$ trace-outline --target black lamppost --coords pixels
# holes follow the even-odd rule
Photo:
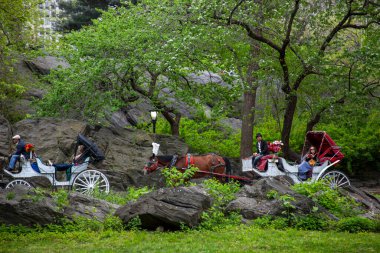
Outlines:
[[[153,131],[154,135],[156,133],[156,129],[157,115],[157,111],[150,111],[151,118],[153,126]]]

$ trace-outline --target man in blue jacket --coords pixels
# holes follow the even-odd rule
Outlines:
[[[16,146],[16,150],[11,156],[9,165],[7,169],[10,171],[12,171],[13,170],[15,166],[17,161],[19,160],[21,155],[22,155],[26,156],[25,143],[21,138],[20,135],[16,135],[12,137],[12,141]]]

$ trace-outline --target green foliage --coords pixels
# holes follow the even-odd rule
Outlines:
[[[229,203],[236,198],[235,194],[240,190],[240,186],[238,182],[236,181],[232,181],[228,183],[222,183],[218,180],[214,178],[203,181],[203,184],[209,194],[210,194],[213,199],[213,206],[220,209],[223,208]]]
[[[225,214],[222,210],[214,206],[202,213],[201,220],[201,222],[197,229],[204,230],[208,230],[215,231],[223,229],[230,226],[236,226],[240,224],[241,224],[241,219],[242,219],[241,215],[235,212],[229,213],[230,214]]]
[[[240,214],[234,212],[226,214],[224,210],[227,204],[236,198],[235,195],[240,189],[240,185],[234,181],[224,184],[219,181],[215,179],[210,179],[203,182],[204,186],[213,199],[213,204],[211,208],[206,211],[202,213],[201,222],[198,228],[208,230],[218,230],[226,227],[240,224],[242,218]]]
[[[378,220],[372,220],[362,217],[351,217],[349,218],[345,218],[340,220],[337,224],[337,231],[346,231],[351,233],[364,232],[380,232],[380,221]]]
[[[304,216],[297,216],[295,219],[293,227],[300,230],[308,230],[321,231],[325,231],[330,228],[328,227],[330,226],[328,221],[319,216],[315,215],[306,215]]]
[[[38,202],[44,199],[46,194],[46,191],[44,189],[37,187],[38,188],[33,188],[33,192],[32,194],[28,194],[27,198],[28,197],[29,198],[34,202]]]
[[[276,217],[268,215],[260,217],[254,220],[252,225],[255,227],[264,228],[279,229],[284,230],[282,229],[294,228],[300,230],[305,230],[324,231],[329,230],[330,226],[329,222],[321,217],[317,216],[313,214],[309,215],[299,216],[294,216],[290,219],[287,217]]]
[[[141,218],[140,220],[139,216],[134,216],[136,217],[131,218],[126,226],[126,229],[129,230],[136,231],[141,230]]]
[[[292,185],[292,189],[299,193],[308,197],[319,204],[327,209],[336,216],[341,218],[346,217],[351,217],[356,215],[360,213],[358,208],[359,204],[352,198],[344,196],[340,193],[338,189],[332,189],[323,181],[317,181],[313,182],[299,184]]]
[[[11,200],[15,198],[16,196],[15,192],[8,192],[6,196],[7,201],[8,200]]]
[[[105,200],[105,201],[116,204],[121,205],[125,205],[127,202],[136,200],[140,198],[142,196],[152,191],[149,187],[145,186],[140,188],[133,187],[129,187],[127,191],[128,192],[115,192],[111,191],[107,194],[103,192],[95,192],[94,197]]]
[[[182,171],[176,168],[164,168],[161,172],[165,179],[166,185],[167,187],[171,187],[188,186],[191,184],[189,180],[192,178],[199,169],[195,167],[191,166],[190,167]]]
[[[58,191],[52,193],[52,195],[55,201],[56,201],[57,207],[59,211],[63,211],[65,207],[69,205],[69,201],[68,196],[69,196],[69,192],[63,189],[59,189]]]
[[[231,130],[225,129],[221,124],[214,121],[204,121],[200,122],[193,120],[185,118],[181,120],[180,129],[180,135],[184,140],[191,148],[194,152],[202,154],[203,153],[215,152],[224,156],[233,157],[240,157],[240,133],[235,133]]]

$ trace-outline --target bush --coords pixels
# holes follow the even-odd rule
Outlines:
[[[329,210],[331,213],[340,218],[349,217],[353,217],[361,212],[357,208],[361,205],[355,202],[354,198],[343,196],[339,191],[339,189],[332,189],[326,184],[322,181],[316,181],[307,183],[298,184],[292,185],[292,189],[301,194],[306,196],[310,198],[317,203]]]
[[[241,224],[241,215],[235,212],[229,213],[231,214],[226,214],[224,210],[227,204],[235,198],[235,194],[239,191],[240,187],[239,183],[234,181],[224,184],[219,181],[215,179],[210,179],[203,182],[204,186],[213,199],[213,206],[209,209],[202,213],[201,222],[198,228],[208,230],[216,230],[230,226]]]
[[[313,215],[307,215],[305,216],[297,216],[294,221],[294,225],[293,225],[296,229],[305,230],[317,230],[321,231],[326,230],[329,226],[329,225],[328,221],[320,217]]]
[[[171,187],[188,186],[191,184],[189,180],[190,180],[199,169],[195,167],[191,166],[187,169],[183,171],[180,170],[175,168],[164,168],[161,172],[165,179],[166,185],[167,187]]]
[[[121,205],[125,205],[127,202],[136,200],[140,198],[142,196],[152,191],[152,189],[151,189],[146,186],[141,188],[130,187],[127,192],[115,192],[111,191],[107,194],[103,192],[94,192],[93,196],[100,199],[116,204]]]
[[[362,232],[379,232],[380,230],[380,222],[378,221],[371,220],[363,217],[352,217],[348,218],[345,218],[340,220],[337,224],[337,231],[346,231],[351,233]]]
[[[235,195],[240,189],[240,184],[236,181],[232,181],[228,183],[222,183],[216,179],[214,177],[213,179],[205,180],[203,184],[207,191],[212,197],[214,199],[214,203],[213,205],[219,208],[223,208],[224,207],[230,202],[236,198]]]

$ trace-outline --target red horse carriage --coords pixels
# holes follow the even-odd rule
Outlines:
[[[195,175],[195,177],[213,176],[222,179],[232,179],[237,180],[243,183],[253,183],[251,178],[231,175],[231,167],[230,162],[227,158],[214,154],[195,156],[188,154],[182,157],[170,156],[157,156],[159,144],[153,143],[153,155],[150,160],[144,168],[144,171],[149,173],[158,169],[169,167],[175,167],[182,170],[186,170],[191,165],[200,168]],[[301,158],[311,146],[317,147],[317,154],[319,162],[313,166],[309,177],[311,181],[325,179],[332,188],[349,186],[350,182],[347,176],[342,172],[333,167],[345,157],[340,150],[340,149],[326,132],[322,131],[311,131],[306,134],[305,141]],[[262,157],[257,168],[253,168],[252,163],[253,156],[242,159],[242,172],[253,172],[257,175],[264,177],[286,175],[293,179],[294,183],[298,183],[302,182],[299,175],[299,164],[291,163],[287,161],[283,158],[278,156],[282,145],[282,141],[275,141],[269,144],[269,149],[273,154]]]

